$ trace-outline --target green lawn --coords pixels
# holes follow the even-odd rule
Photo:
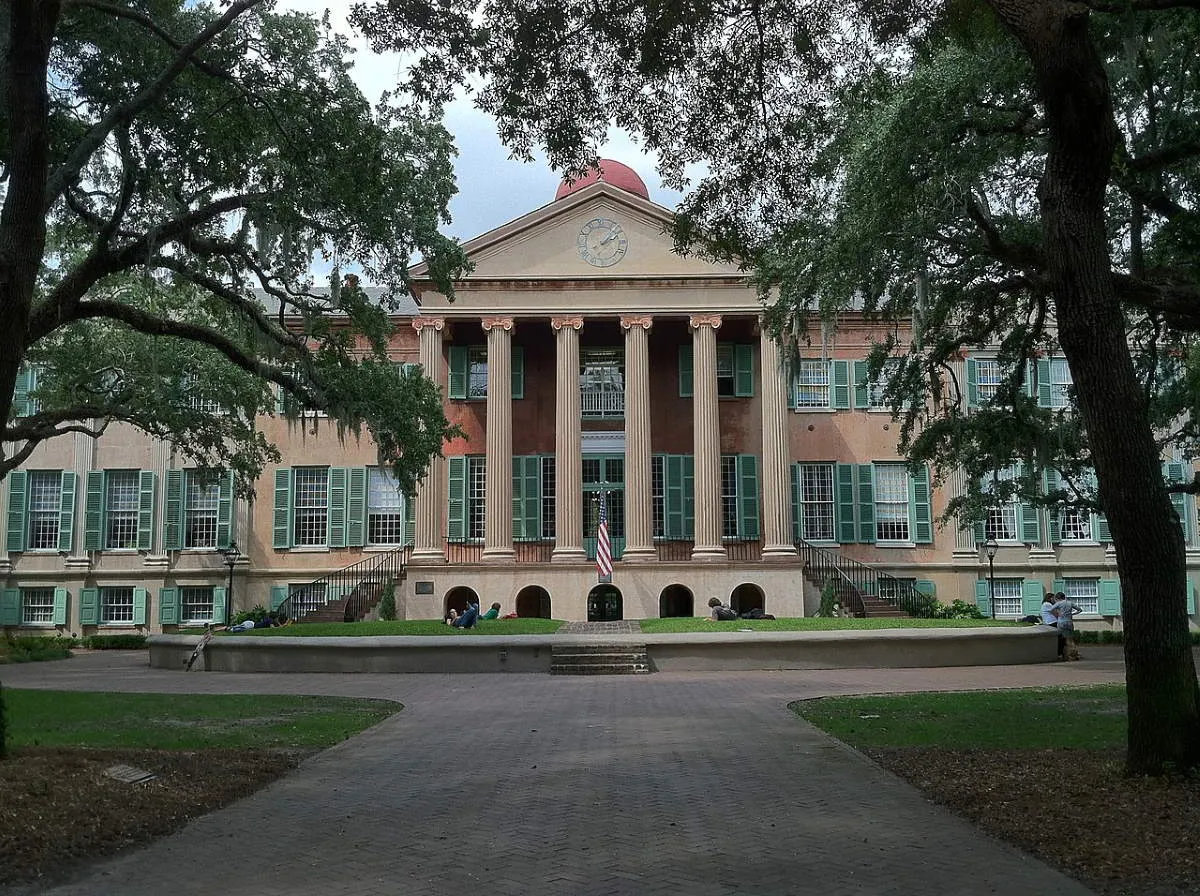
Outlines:
[[[802,701],[792,704],[793,711],[855,748],[937,746],[949,749],[970,748],[1024,749],[1061,748],[1103,749],[1124,747],[1126,735],[1126,701],[1124,684],[1074,688],[1060,687],[997,691],[844,697]]]
[[[781,618],[774,620],[737,620],[725,622],[710,621],[705,617],[678,617],[640,620],[642,632],[655,634],[666,633],[733,631],[741,629],[751,629],[755,631],[812,631],[911,628],[956,628],[994,626],[1011,627],[1017,623],[989,620],[890,618],[865,619],[838,617]]]
[[[398,703],[382,700],[306,696],[133,694],[3,689],[7,712],[9,747],[34,746],[157,749],[258,748],[322,748],[335,744],[381,721],[403,708]]]
[[[414,635],[494,635],[553,634],[564,623],[560,620],[530,618],[483,620],[471,629],[459,629],[448,626],[441,620],[416,620],[378,621],[351,623],[318,623],[289,625],[277,628],[257,629],[243,634],[259,637],[301,637],[334,636],[340,637]]]

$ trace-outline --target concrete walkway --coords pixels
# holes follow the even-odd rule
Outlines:
[[[534,675],[202,674],[149,669],[143,652],[81,655],[68,662],[5,667],[2,680],[8,687],[202,693],[297,693],[380,697],[401,701],[405,710],[374,728],[307,761],[285,779],[146,848],[95,866],[86,877],[48,892],[59,896],[160,896],[166,894],[373,896],[377,894],[580,896],[659,894],[957,894],[1087,894],[1086,888],[926,802],[917,791],[793,715],[789,701],[830,694],[1123,681],[1120,649],[1091,647],[1082,663],[1041,666],[587,677]]]

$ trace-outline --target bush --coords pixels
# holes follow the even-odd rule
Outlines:
[[[14,663],[59,660],[70,657],[70,648],[80,646],[75,637],[56,636],[52,638],[39,636],[6,636],[0,644],[0,663]]]
[[[817,614],[820,617],[832,617],[840,615],[840,604],[837,594],[837,586],[836,579],[831,577],[826,580],[821,593],[820,605]]]
[[[118,650],[141,649],[146,646],[146,636],[142,635],[122,634],[124,635],[94,635],[83,638],[83,646],[96,650]]]
[[[249,610],[242,611],[236,614],[231,621],[231,625],[236,625],[248,620],[252,620],[256,623],[263,621],[269,615],[269,611],[265,607],[260,604]]]
[[[379,618],[383,621],[394,621],[397,615],[397,611],[395,599],[395,588],[393,583],[385,589],[379,604]]]
[[[929,619],[944,618],[941,614],[947,610],[933,595],[918,593],[909,612],[912,617]]]
[[[6,727],[6,711],[2,684],[0,684],[0,759],[7,758]]]
[[[982,619],[987,618],[978,606],[974,604],[966,602],[960,599],[955,599],[951,605],[942,607],[938,618],[953,619]]]

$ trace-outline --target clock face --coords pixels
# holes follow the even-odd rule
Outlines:
[[[577,240],[578,248],[581,258],[592,266],[605,267],[614,265],[620,261],[626,253],[628,246],[627,238],[619,224],[608,218],[597,217],[587,222],[582,228]]]

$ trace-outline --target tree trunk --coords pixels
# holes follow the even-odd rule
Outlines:
[[[6,68],[2,83],[6,90],[7,134],[9,146],[5,147],[8,174],[7,193],[0,216],[0,424],[8,420],[17,374],[26,350],[26,332],[37,275],[43,261],[46,233],[44,208],[48,165],[48,124],[47,68],[50,46],[59,13],[57,0],[12,0],[6,4],[5,58]]]
[[[1121,306],[1113,285],[1104,203],[1114,150],[1118,138],[1104,66],[1090,39],[1087,10],[1074,3],[1015,2],[992,3],[1029,54],[1037,74],[1049,132],[1046,167],[1040,190],[1047,269],[1053,285],[1060,344],[1073,373],[1078,406],[1089,436],[1103,505],[1115,544],[1122,588],[1128,710],[1127,772],[1151,775],[1200,766],[1200,691],[1190,645],[1186,607],[1185,547],[1181,528],[1165,489],[1146,401],[1134,372]]]

